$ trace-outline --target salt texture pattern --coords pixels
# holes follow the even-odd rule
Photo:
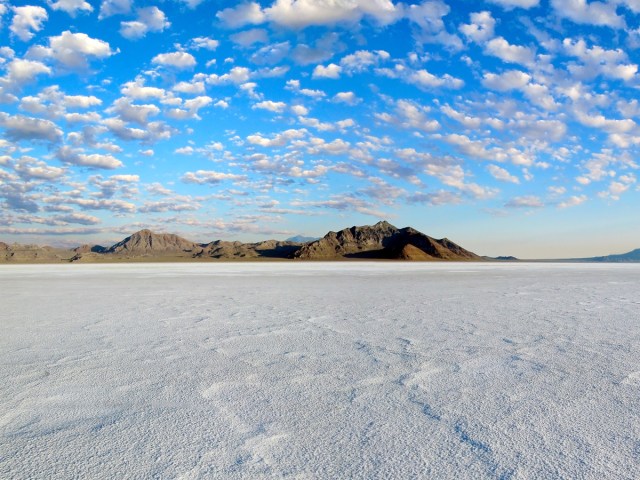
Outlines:
[[[0,478],[458,478],[625,478],[640,479],[640,265],[317,263],[246,263],[232,264],[0,266]]]

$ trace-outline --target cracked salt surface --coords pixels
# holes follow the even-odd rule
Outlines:
[[[0,478],[457,478],[617,478],[640,479],[640,265],[316,263],[0,266]]]

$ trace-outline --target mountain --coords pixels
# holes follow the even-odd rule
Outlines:
[[[286,259],[313,260],[374,259],[430,261],[443,260],[484,260],[478,256],[445,238],[437,240],[409,227],[399,229],[384,220],[372,226],[356,226],[336,232],[329,232],[322,238],[307,243],[271,240],[253,243],[247,243],[218,240],[204,244],[199,244],[173,234],[159,234],[146,229],[137,232],[107,248],[97,245],[85,245],[72,249],[57,249],[49,247],[0,243],[0,262],[20,262],[24,263],[51,262],[172,261],[235,260]]]
[[[201,248],[200,244],[195,243],[173,234],[157,234],[146,229],[135,233],[121,241],[113,245],[101,253],[134,256],[153,256],[161,254],[180,254],[193,252]]]
[[[297,236],[290,237],[285,240],[286,242],[301,243],[307,243],[318,240],[318,237],[311,237],[300,235],[295,235]]]
[[[46,263],[57,262],[65,260],[72,256],[72,253],[68,250],[46,246],[11,244],[0,242],[0,262],[40,263]]]
[[[372,226],[355,226],[336,232],[330,232],[321,239],[302,246],[298,251],[293,254],[293,258],[308,260],[333,260],[345,258],[359,258],[409,260],[475,260],[480,261],[482,258],[445,238],[438,240],[428,236],[410,227],[399,229],[384,220]]]
[[[599,257],[595,257],[584,259],[580,259],[584,261],[601,262],[630,263],[640,262],[640,248],[623,254],[616,254],[605,256]]]
[[[203,258],[207,257],[217,259],[229,260],[238,259],[277,258],[287,259],[296,251],[300,248],[300,244],[292,242],[271,240],[255,243],[231,242],[218,240],[202,246],[199,252],[195,253],[193,258]]]

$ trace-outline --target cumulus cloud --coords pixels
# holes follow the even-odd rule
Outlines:
[[[268,34],[266,30],[257,28],[236,33],[230,36],[229,39],[236,44],[246,48],[256,43],[266,43],[268,40]]]
[[[90,60],[95,59],[105,59],[116,53],[111,50],[109,43],[101,40],[92,38],[83,33],[72,33],[69,31],[64,31],[61,35],[48,38],[49,47],[37,46],[31,47],[28,52],[28,55],[35,58],[50,58],[70,69],[82,69],[87,68]]]
[[[348,105],[353,106],[361,102],[361,99],[357,97],[355,93],[351,91],[345,92],[339,92],[333,96],[333,101],[337,103],[344,103]]]
[[[497,4],[501,6],[507,10],[510,10],[514,8],[518,8],[529,9],[538,6],[541,0],[488,0],[492,3]]]
[[[323,78],[338,79],[342,71],[342,67],[338,65],[332,63],[326,66],[321,65],[317,65],[314,69],[312,74],[312,78],[316,79],[317,78]]]
[[[461,89],[464,85],[464,81],[460,79],[447,74],[440,76],[432,73],[424,69],[414,70],[397,64],[395,69],[383,68],[379,68],[375,70],[377,74],[390,78],[399,79],[406,83],[414,85],[420,89],[427,90],[431,90],[440,88],[455,89]]]
[[[567,208],[577,206],[582,204],[588,200],[586,199],[588,199],[586,195],[581,195],[577,196],[572,196],[565,200],[557,204],[558,208]]]
[[[447,31],[444,23],[443,18],[449,14],[450,8],[447,4],[439,0],[424,1],[420,4],[414,4],[406,7],[405,16],[412,22],[419,26],[420,30],[414,35],[417,41],[423,43],[442,44],[447,48],[453,50],[458,50],[462,49],[463,45],[461,40],[458,36]]]
[[[12,22],[9,28],[13,35],[26,42],[32,39],[37,31],[42,30],[44,22],[49,18],[47,12],[43,7],[37,6],[23,6],[19,7],[11,7],[14,14]]]
[[[566,54],[578,58],[583,64],[570,64],[568,68],[575,78],[582,79],[591,79],[599,75],[614,79],[619,79],[625,81],[629,81],[636,76],[638,69],[638,65],[629,62],[627,54],[622,49],[608,50],[596,45],[590,48],[583,39],[575,41],[567,38],[561,43]]]
[[[171,23],[167,19],[164,13],[154,5],[153,7],[141,8],[136,11],[137,15],[137,19],[133,21],[125,21],[121,22],[120,34],[124,37],[131,40],[143,38],[149,32],[161,32],[170,27]]]
[[[194,57],[190,54],[186,52],[173,52],[169,53],[159,54],[152,58],[152,63],[158,65],[173,67],[179,69],[185,69],[194,67],[196,65],[196,61]]]
[[[487,168],[490,174],[496,179],[500,181],[512,183],[519,184],[520,182],[519,178],[511,174],[505,169],[496,165],[491,164]]]
[[[220,43],[218,40],[213,39],[209,37],[197,37],[192,39],[190,43],[192,48],[199,49],[204,49],[208,50],[213,51],[217,49]]]
[[[51,166],[34,158],[25,156],[18,160],[13,167],[16,173],[25,181],[40,180],[54,180],[62,177],[65,173],[65,169]]]
[[[270,111],[276,113],[282,113],[287,106],[287,104],[283,102],[263,101],[252,106],[252,109],[261,109]]]
[[[515,197],[509,200],[505,205],[505,207],[512,208],[540,208],[544,207],[544,202],[538,197],[534,195],[529,195],[525,196],[521,196]]]
[[[249,3],[243,3],[235,7],[227,8],[216,13],[216,17],[225,25],[230,28],[238,28],[246,25],[259,24],[263,23],[266,20],[266,16],[262,10],[261,6],[255,2],[251,2]]]
[[[58,0],[53,2],[49,1],[50,7],[54,10],[59,10],[64,11],[73,17],[79,12],[89,13],[93,11],[93,7],[89,3],[84,0]]]
[[[84,167],[99,169],[115,169],[123,166],[122,162],[109,154],[86,154],[81,151],[75,150],[66,146],[64,146],[57,150],[56,155],[59,160],[64,163]]]
[[[550,3],[558,15],[579,24],[585,24],[601,26],[608,26],[614,28],[623,28],[625,25],[624,17],[617,15],[617,5],[613,2],[610,3],[598,1],[592,1],[588,4],[586,0],[551,0]]]
[[[238,174],[224,173],[215,171],[199,170],[195,172],[187,172],[182,176],[181,180],[186,183],[205,184],[218,184],[228,180],[237,181],[245,180],[247,176]]]
[[[48,120],[18,115],[11,116],[0,111],[0,126],[4,127],[5,131],[5,136],[12,141],[31,140],[37,141],[40,140],[56,143],[62,136],[62,130],[54,123]]]
[[[131,99],[123,97],[116,100],[111,107],[107,109],[107,113],[117,114],[120,118],[126,122],[132,122],[145,127],[149,122],[150,118],[159,114],[160,110],[156,105],[150,104],[139,105],[133,104]]]
[[[470,13],[470,23],[461,25],[459,29],[468,39],[478,43],[483,43],[494,36],[495,21],[490,12],[486,11],[480,11],[482,12]]]
[[[535,57],[534,51],[529,48],[510,44],[507,40],[502,37],[497,37],[490,40],[485,47],[485,52],[490,55],[494,56],[508,63],[515,63],[524,65],[528,65],[532,63]]]
[[[128,14],[131,10],[132,0],[103,0],[100,8],[99,19],[103,19],[115,15]]]
[[[385,122],[395,124],[406,129],[413,129],[425,132],[432,132],[440,129],[440,124],[436,119],[429,118],[428,114],[430,109],[409,100],[400,99],[395,102],[395,115],[381,113],[375,114],[376,118]]]

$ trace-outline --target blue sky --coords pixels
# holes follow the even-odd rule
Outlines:
[[[446,237],[480,254],[541,258],[606,254],[640,247],[638,152],[640,147],[639,92],[640,0],[517,0],[396,2],[389,0],[283,0],[239,3],[215,0],[145,1],[130,0],[21,2],[0,1],[0,240],[65,245],[113,241],[142,228],[181,234],[192,240],[285,238],[297,234],[316,236],[351,225],[371,224],[383,218],[400,227],[410,225],[434,237]]]

